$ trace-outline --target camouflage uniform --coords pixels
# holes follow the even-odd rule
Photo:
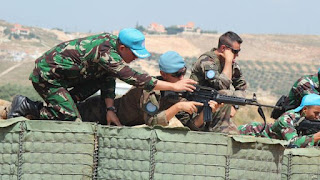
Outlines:
[[[314,136],[312,135],[307,135],[299,136],[294,126],[294,124],[298,122],[301,118],[303,118],[300,114],[300,112],[297,113],[293,110],[289,110],[282,115],[276,120],[274,124],[267,124],[266,129],[260,135],[259,133],[263,128],[264,124],[258,122],[254,122],[249,124],[239,126],[238,129],[240,134],[246,135],[250,135],[266,137],[275,139],[286,140],[290,142],[289,146],[298,147],[316,146],[319,144],[314,142]]]
[[[140,88],[132,87],[124,96],[114,99],[114,105],[118,111],[116,113],[122,125],[130,126],[141,125],[141,124],[154,125],[158,124],[160,125],[167,126],[169,123],[166,117],[165,110],[181,100],[179,99],[167,98],[163,98],[163,91],[148,91]],[[88,99],[84,102],[77,104],[80,113],[83,118],[83,121],[98,122],[105,125],[107,122],[105,118],[106,114],[106,110],[104,100],[100,96],[96,96]],[[162,80],[161,76],[156,78]]]
[[[289,101],[289,105],[293,107],[298,107],[300,104],[303,97],[308,94],[319,94],[319,83],[318,74],[313,74],[315,75],[307,75],[303,76],[296,81],[291,89],[289,93],[288,99]]]
[[[119,98],[115,98],[114,105],[118,111],[116,113],[122,125],[128,126],[132,126],[144,124],[150,125],[150,126],[159,124],[160,125],[167,126],[169,123],[166,117],[165,110],[180,101],[178,99],[174,100],[172,99],[162,98],[161,99],[162,95],[160,91],[148,91],[138,88],[133,87],[126,94]],[[99,96],[96,96],[89,98],[84,102],[77,104],[80,113],[83,118],[83,121],[97,122],[101,124],[107,124],[105,117],[106,113],[104,100]],[[154,111],[150,111],[150,107]]]
[[[235,62],[232,67],[233,68],[232,73],[232,78],[231,80],[222,73],[223,66],[217,56],[214,52],[217,48],[213,48],[212,50],[201,55],[195,63],[192,68],[190,78],[196,81],[201,85],[213,88],[217,90],[223,90],[224,94],[229,95],[240,97],[245,97],[246,84],[247,84],[240,69],[239,65]],[[216,75],[212,78],[208,78],[206,74],[209,70],[213,70]]]
[[[122,125],[131,126],[146,124],[151,126],[159,124],[160,125],[167,126],[169,123],[166,117],[165,110],[169,108],[176,103],[180,101],[184,101],[186,100],[177,97],[167,96],[164,95],[164,91],[147,91],[140,88],[136,88],[134,87],[121,97],[115,99],[114,104],[117,110],[116,113]],[[217,124],[206,123],[203,127],[199,128],[194,125],[194,120],[198,114],[194,114],[191,116],[185,112],[180,112],[175,115],[180,120],[183,125],[188,127],[192,130],[203,131],[208,131],[228,133],[230,132],[234,134],[237,133],[237,127],[231,124],[229,120],[230,114],[230,106],[226,105],[219,111],[213,113],[213,120],[218,119]],[[107,124],[105,117],[105,104],[99,95],[88,99],[84,102],[77,104],[81,115],[83,117],[83,121],[96,122],[103,124]],[[147,110],[151,108],[156,109],[153,113]]]
[[[100,89],[102,93],[102,98],[115,98],[115,78],[119,78],[129,84],[148,90],[152,90],[156,83],[156,79],[144,74],[135,71],[126,65],[124,63],[116,48],[118,37],[107,33],[100,34],[78,39],[68,41],[60,44],[48,51],[36,60],[34,69],[29,78],[32,82],[34,87],[47,104],[40,111],[40,119],[49,119],[74,120],[81,117],[76,107],[75,102],[76,97],[82,101]]]
[[[223,69],[223,64],[220,63],[220,61],[214,51],[218,49],[214,48],[213,49],[201,55],[192,67],[191,74],[190,78],[196,81],[201,85],[213,88],[219,91],[219,93],[230,96],[245,97],[245,92],[247,85],[240,68],[236,61],[232,66],[232,79],[230,80],[226,75],[222,73]],[[232,130],[232,131],[236,131],[235,125],[232,121],[230,117],[224,117],[224,124],[228,124]],[[230,116],[230,112],[223,112],[226,111],[230,111],[230,107],[223,109],[216,113],[220,113],[224,116],[229,113]],[[215,75],[211,78],[207,77],[207,72],[213,71]],[[213,125],[206,125],[212,127],[209,130],[213,128]],[[224,131],[229,131],[228,128]]]

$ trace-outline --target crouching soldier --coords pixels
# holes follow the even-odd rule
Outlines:
[[[98,120],[100,124],[110,124],[111,122],[104,119],[106,111],[115,111],[122,125],[131,126],[145,124],[152,126],[154,125],[173,126],[182,126],[179,120],[177,124],[176,117],[181,120],[182,124],[189,127],[194,130],[199,130],[204,126],[203,117],[203,113],[197,113],[197,106],[202,106],[202,103],[191,101],[187,101],[178,97],[179,98],[169,98],[165,95],[165,91],[147,91],[140,88],[136,88],[134,87],[121,97],[115,99],[114,107],[105,109],[104,105],[98,96],[90,98],[82,103],[78,104],[79,111],[84,121],[89,121],[94,122]],[[160,73],[162,75],[156,78],[169,82],[174,83],[184,78],[186,70],[184,59],[177,53],[173,51],[168,51],[161,56],[159,61]],[[209,104],[214,113],[221,105],[211,100]],[[190,114],[194,114],[194,116],[190,116]]]
[[[256,122],[244,125],[238,127],[240,134],[246,135],[250,135],[266,137],[276,139],[285,140],[289,141],[289,147],[299,147],[316,146],[319,144],[320,136],[320,120],[319,122],[320,114],[320,95],[314,94],[310,94],[303,97],[300,106],[294,109],[287,111],[283,114],[276,120],[274,124],[267,124],[264,130],[260,133],[264,126],[262,123]],[[318,129],[311,133],[306,133],[301,129],[306,129],[306,132],[311,132],[307,130],[310,128]],[[309,126],[308,122],[315,124],[319,124]],[[301,126],[308,126],[307,128]]]
[[[299,106],[303,97],[308,94],[320,94],[319,78],[320,76],[320,68],[317,73],[310,75],[305,75],[299,78],[293,85],[289,92],[288,96],[283,96],[278,100],[277,105],[279,105],[283,107],[281,110],[277,109],[273,109],[271,116],[272,118],[276,119],[282,114],[286,111],[289,110],[293,109]]]
[[[35,67],[29,78],[38,94],[43,98],[46,104],[41,107],[24,97],[18,96],[13,100],[11,110],[8,115],[9,118],[32,114],[39,119],[44,119],[74,121],[81,121],[82,119],[75,103],[85,100],[99,90],[101,90],[101,94],[105,104],[109,108],[114,106],[115,88],[115,79],[118,78],[131,85],[148,90],[167,90],[180,91],[185,90],[192,91],[196,82],[189,79],[185,79],[174,84],[155,79],[147,74],[141,73],[134,70],[127,65],[138,58],[148,58],[150,54],[145,47],[145,36],[136,29],[129,28],[120,30],[119,37],[108,33],[99,34],[72,40],[61,43],[45,53],[35,61]],[[106,118],[116,124],[120,124],[113,111],[108,111]]]

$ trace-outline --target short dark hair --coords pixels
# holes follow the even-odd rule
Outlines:
[[[236,41],[237,42],[240,44],[243,42],[239,35],[238,35],[235,33],[231,31],[229,31],[220,36],[218,46],[218,48],[222,46],[223,45],[233,46],[232,45],[232,43]]]

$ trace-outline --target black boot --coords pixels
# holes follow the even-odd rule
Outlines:
[[[26,97],[21,95],[18,95],[14,97],[14,98],[11,105],[11,108],[8,114],[8,119],[11,118],[22,116],[26,117],[28,114],[28,116],[32,116],[32,118],[39,119],[40,117],[40,109],[42,108],[43,104],[42,102],[37,101],[35,102]]]

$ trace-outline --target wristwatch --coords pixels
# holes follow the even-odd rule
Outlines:
[[[106,113],[108,111],[112,111],[116,113],[117,111],[115,107],[113,106],[108,107],[106,109]]]
[[[233,105],[233,107],[237,110],[240,108],[239,105]]]

